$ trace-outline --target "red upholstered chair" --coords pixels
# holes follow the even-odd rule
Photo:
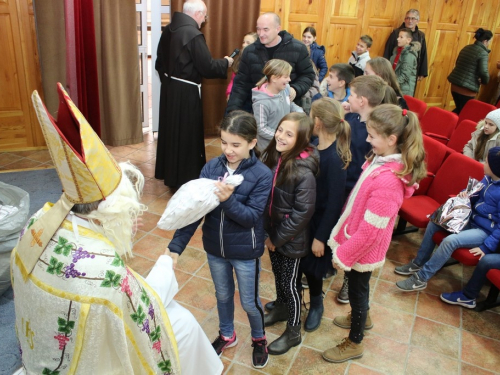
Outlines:
[[[423,135],[423,140],[424,148],[426,152],[426,156],[425,160],[427,168],[427,177],[420,181],[419,185],[419,189],[413,195],[420,195],[424,194],[428,191],[429,187],[437,172],[445,160],[452,152],[448,147],[434,139],[428,136]]]
[[[458,124],[456,128],[453,132],[448,143],[447,142],[447,147],[457,152],[462,153],[464,148],[464,147],[471,138],[471,134],[475,131],[478,123],[471,120],[464,120]]]
[[[475,311],[481,311],[499,306],[500,306],[500,301],[498,298],[500,286],[500,269],[492,269],[487,272],[486,277],[492,284],[489,291],[487,298],[483,301],[477,304]]]
[[[399,234],[408,232],[405,228],[407,222],[418,228],[426,228],[429,218],[426,216],[432,213],[449,198],[457,194],[466,187],[469,177],[471,177],[481,180],[484,176],[484,168],[482,163],[458,153],[452,153],[445,160],[437,172],[425,195],[416,195],[404,200],[401,208],[399,212],[399,218],[398,225],[394,234]]]
[[[498,108],[490,104],[474,99],[467,102],[460,113],[458,120],[457,125],[461,123],[464,120],[471,120],[476,123],[485,118],[488,113]]]
[[[420,122],[423,134],[427,135],[445,144],[447,143],[457,124],[458,117],[455,113],[436,107],[430,107],[425,113]]]
[[[427,105],[428,104],[423,101],[408,95],[404,95],[403,97],[405,100],[410,110],[411,111],[417,114],[418,119],[421,120],[425,113],[427,109]]]

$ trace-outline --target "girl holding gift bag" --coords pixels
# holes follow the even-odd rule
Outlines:
[[[484,186],[479,194],[470,198],[472,211],[471,217],[468,223],[461,232],[447,236],[433,253],[435,245],[431,237],[438,231],[443,230],[439,225],[429,222],[415,259],[404,265],[395,268],[396,273],[402,275],[412,275],[408,279],[399,281],[396,284],[399,289],[405,291],[416,291],[425,289],[428,281],[446,262],[457,248],[470,248],[470,252],[481,259],[485,254],[496,253],[500,238],[500,147],[494,147],[489,150],[484,166],[485,177],[481,181]],[[461,192],[458,197],[467,197],[466,192]]]
[[[334,264],[345,271],[349,285],[349,299],[352,311],[346,316],[337,316],[333,322],[340,327],[350,328],[349,336],[336,346],[323,352],[323,357],[326,361],[337,363],[361,357],[364,351],[362,341],[369,308],[369,282],[373,270],[383,266],[392,235],[395,220],[404,198],[411,196],[418,186],[417,182],[426,176],[425,155],[419,122],[415,114],[392,104],[384,104],[375,108],[369,115],[366,126],[368,134],[367,141],[372,147],[372,153],[363,166],[363,171],[348,199],[341,217],[332,231],[328,244],[332,250]]]
[[[300,320],[300,300],[296,285],[300,260],[308,253],[310,248],[309,231],[309,222],[314,213],[316,197],[316,175],[318,171],[318,157],[316,148],[309,144],[312,130],[312,121],[305,113],[290,113],[281,119],[273,139],[264,153],[263,160],[266,165],[273,169],[274,175],[273,186],[268,205],[265,211],[265,229],[269,236],[265,243],[268,248],[275,280],[277,297],[274,308],[270,313],[265,315],[265,326],[270,326],[279,321],[287,321],[287,327],[284,333],[268,347],[270,354],[278,355],[286,353],[289,349],[301,343]]]
[[[205,216],[203,227],[203,246],[206,251],[211,274],[215,286],[219,319],[219,335],[212,344],[219,357],[224,350],[238,344],[234,326],[234,300],[235,286],[233,276],[233,269],[238,282],[241,304],[247,315],[250,323],[253,346],[252,363],[255,368],[263,368],[268,362],[267,344],[264,328],[264,316],[259,294],[260,258],[264,250],[263,214],[272,184],[272,173],[258,158],[258,152],[255,148],[257,141],[257,126],[253,115],[243,111],[231,111],[220,124],[222,156],[213,159],[204,166],[200,177],[216,180],[228,173],[241,174],[244,178],[242,184],[236,187],[219,182],[215,182],[218,189],[215,193],[220,201],[220,205]],[[184,250],[200,223],[201,219],[194,223],[176,231],[168,247],[176,265],[179,256]]]

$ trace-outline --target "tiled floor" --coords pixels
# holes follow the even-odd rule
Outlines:
[[[371,282],[371,314],[375,327],[365,333],[365,355],[361,359],[339,364],[326,363],[321,357],[321,352],[343,338],[349,332],[332,324],[333,317],[348,312],[350,306],[337,303],[335,297],[342,283],[342,273],[324,282],[325,298],[325,313],[320,329],[311,333],[303,332],[303,342],[283,356],[271,356],[267,367],[259,371],[252,368],[250,363],[251,349],[249,324],[237,296],[235,318],[239,344],[235,347],[227,350],[222,357],[225,367],[225,374],[400,374],[487,374],[500,373],[500,310],[480,313],[445,304],[439,300],[438,293],[460,289],[470,276],[472,268],[459,265],[446,268],[433,278],[424,292],[414,293],[402,293],[395,287],[394,282],[402,278],[392,272],[395,266],[406,262],[415,255],[422,233],[396,237],[392,242],[384,268],[374,273]],[[146,276],[174,233],[160,230],[155,226],[172,194],[162,181],[154,180],[155,142],[152,133],[146,133],[143,144],[108,148],[118,161],[129,160],[140,168],[146,178],[143,201],[150,208],[144,216],[144,225],[135,238],[134,257],[127,263],[142,275]],[[192,312],[211,340],[217,336],[218,322],[214,289],[201,239],[201,230],[198,229],[179,261],[176,272],[180,290],[175,299]],[[0,169],[29,168],[39,163],[38,167],[48,167],[50,163],[46,153],[38,151],[31,153],[0,153]],[[268,255],[264,254],[262,261],[262,275],[260,285],[262,302],[266,303],[274,298],[274,281]],[[207,158],[221,154],[217,138],[206,138]],[[266,330],[269,342],[275,339],[284,331],[285,323],[281,323]]]

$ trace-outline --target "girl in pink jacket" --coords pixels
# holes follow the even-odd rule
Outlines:
[[[326,361],[338,363],[361,357],[364,351],[362,341],[369,308],[369,281],[373,270],[382,266],[390,243],[395,220],[404,198],[410,197],[418,186],[418,182],[426,175],[425,156],[420,126],[415,114],[392,104],[386,104],[376,107],[370,115],[367,122],[368,141],[373,149],[363,167],[363,171],[348,199],[341,217],[331,233],[328,243],[332,250],[333,264],[346,272],[349,284],[349,299],[352,311],[346,316],[335,317],[334,323],[343,328],[350,328],[350,333],[339,345],[324,352],[323,357]]]

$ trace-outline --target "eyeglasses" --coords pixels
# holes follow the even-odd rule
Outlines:
[[[408,21],[418,21],[419,19],[415,17],[405,17],[405,20]]]

